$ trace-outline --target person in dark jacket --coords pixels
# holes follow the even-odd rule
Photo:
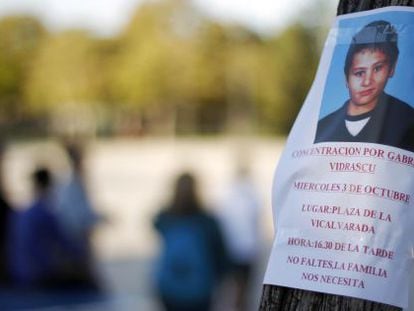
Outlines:
[[[32,175],[32,179],[35,190],[36,196],[34,200],[27,209],[18,214],[14,215],[10,225],[9,240],[9,250],[8,259],[12,278],[15,285],[21,288],[37,289],[54,288],[66,288],[78,285],[73,280],[73,274],[77,272],[72,270],[70,263],[75,259],[83,255],[81,250],[67,237],[61,228],[54,212],[55,208],[54,198],[52,194],[53,179],[49,170],[42,167],[34,171]]]
[[[398,45],[398,35],[395,29],[388,21],[375,21],[362,28],[353,38],[346,57],[344,69],[347,87],[349,91],[350,99],[346,101],[342,107],[318,121],[315,143],[324,142],[365,142],[382,144],[396,147],[414,152],[414,109],[406,103],[384,92],[387,82],[394,74],[399,52]]]

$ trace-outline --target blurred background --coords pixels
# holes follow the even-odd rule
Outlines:
[[[0,133],[2,169],[1,199],[5,201],[3,217],[2,248],[8,261],[2,263],[5,273],[0,304],[1,310],[65,308],[66,299],[53,299],[30,277],[30,286],[21,286],[23,263],[15,264],[17,258],[30,256],[10,247],[26,240],[18,224],[33,219],[28,211],[37,209],[43,194],[32,189],[41,184],[53,198],[47,219],[56,224],[65,241],[67,219],[74,219],[73,223],[84,223],[83,240],[90,240],[85,253],[99,289],[106,295],[92,298],[76,293],[71,308],[88,310],[162,310],[154,279],[154,270],[163,247],[163,239],[154,228],[153,221],[174,197],[174,184],[179,173],[190,172],[195,177],[200,201],[204,210],[215,217],[222,228],[224,242],[231,254],[231,234],[238,236],[239,224],[245,224],[246,232],[255,232],[255,249],[251,259],[252,270],[244,295],[249,297],[243,310],[255,310],[260,297],[262,279],[273,234],[270,198],[272,176],[287,135],[312,83],[327,32],[335,15],[336,3],[331,1],[281,1],[155,0],[71,0],[1,0],[0,5]],[[213,310],[242,310],[237,301],[238,290],[231,280],[224,280],[223,291],[229,295],[215,294]],[[250,216],[243,216],[243,207],[229,206],[243,196],[234,193],[239,176],[249,181],[248,203],[258,221],[248,229]],[[46,169],[53,177],[47,188],[37,172]],[[22,287],[34,293],[24,306],[20,300]],[[82,169],[78,171],[71,147],[77,145],[76,159],[82,157]],[[69,249],[80,249],[68,233]],[[70,184],[78,173],[80,187]],[[70,209],[68,217],[64,205],[78,206]],[[38,228],[25,235],[36,236]],[[44,241],[40,233],[36,241]]]

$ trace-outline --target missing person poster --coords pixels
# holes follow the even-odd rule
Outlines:
[[[328,36],[314,83],[288,138],[286,146],[275,174],[272,196],[274,221],[276,233],[264,283],[365,299],[401,307],[407,307],[412,265],[412,250],[414,229],[414,8],[390,7],[338,17]]]

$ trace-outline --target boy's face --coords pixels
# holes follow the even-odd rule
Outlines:
[[[389,60],[386,54],[379,50],[365,49],[358,52],[353,56],[353,60],[347,76],[347,85],[350,95],[350,104],[363,109],[363,105],[368,111],[374,109],[378,101],[379,96],[383,91],[389,78],[394,74],[394,66],[391,67]]]

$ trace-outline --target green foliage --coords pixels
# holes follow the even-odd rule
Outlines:
[[[265,129],[286,134],[289,130],[304,100],[313,79],[316,67],[319,52],[312,32],[298,24],[290,27],[279,36],[271,39],[266,44],[263,50],[262,63],[259,78],[259,91],[257,94],[257,101],[260,118],[263,122]]]
[[[201,27],[195,39],[195,46],[196,46],[193,66],[196,72],[195,86],[197,91],[197,95],[200,101],[205,102],[224,101],[226,94],[226,70],[228,51],[228,41],[225,30],[221,25],[209,22],[205,22]]]
[[[83,32],[71,31],[48,37],[41,46],[37,54],[33,59],[33,65],[29,75],[26,87],[26,94],[27,102],[32,110],[44,112],[53,109],[55,105],[70,104],[88,104],[98,102],[101,96],[102,86],[101,80],[103,68],[99,68],[98,55],[96,47],[96,42]]]
[[[281,34],[270,38],[261,38],[243,27],[226,26],[203,19],[184,2],[161,1],[154,4],[148,4],[138,11],[122,38],[123,49],[118,56],[113,83],[114,94],[118,102],[141,111],[158,111],[169,114],[178,125],[192,124],[192,131],[219,130],[241,121],[259,125],[260,130],[287,134],[303,102],[313,77],[317,61],[318,51],[314,32],[298,24],[290,27]],[[180,16],[179,25],[174,17]]]
[[[188,102],[194,99],[194,93],[195,70],[193,65],[195,56],[193,37],[187,32],[185,23],[191,23],[193,16],[185,4],[177,1],[175,6],[169,1],[144,6],[138,11],[122,38],[122,49],[114,61],[112,88],[114,96],[120,104],[135,107],[139,110],[144,110],[151,107],[157,109],[166,105],[170,106],[180,102]],[[188,19],[178,21],[171,18],[175,14]]]
[[[45,35],[45,31],[41,24],[34,18],[22,16],[7,17],[0,20],[0,108],[3,116],[6,111],[9,117],[17,111],[21,107],[23,94],[23,90],[26,80],[27,73],[30,68],[33,57],[41,41]]]
[[[263,37],[241,26],[221,24],[210,20],[200,14],[185,0],[160,0],[146,3],[139,8],[126,28],[118,37],[110,39],[98,39],[79,30],[47,35],[36,19],[16,17],[0,20],[0,104],[19,102],[27,115],[51,114],[68,105],[81,114],[85,107],[97,107],[107,111],[109,123],[120,117],[134,124],[133,116],[137,116],[137,121],[148,130],[165,127],[175,133],[207,133],[231,130],[240,132],[242,128],[255,126],[260,131],[287,134],[303,102],[314,75],[319,51],[315,33],[303,24],[296,24],[271,37]]]

